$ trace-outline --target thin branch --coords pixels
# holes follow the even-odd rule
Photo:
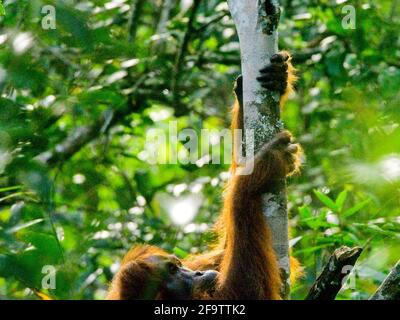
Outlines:
[[[400,260],[396,265],[391,271],[387,277],[380,286],[370,299],[371,300],[400,300]]]
[[[182,66],[183,60],[185,56],[188,49],[188,46],[193,33],[195,32],[194,22],[195,22],[198,9],[200,4],[202,0],[195,0],[192,7],[191,12],[188,23],[187,30],[184,36],[181,49],[178,54],[176,62],[176,69],[179,71]]]
[[[128,37],[129,41],[133,41],[135,39],[137,31],[140,18],[142,14],[143,8],[145,1],[143,0],[132,0],[131,11],[128,30],[129,28],[129,35]]]
[[[359,247],[349,248],[344,246],[338,249],[333,253],[328,262],[312,287],[305,300],[334,300],[336,296],[342,287],[345,277],[350,273],[354,266],[363,249]]]
[[[96,138],[101,131],[105,132],[115,123],[117,119],[121,119],[125,114],[120,111],[115,114],[111,114],[113,111],[109,111],[102,114],[103,115],[91,125],[79,127],[63,141],[57,145],[54,149],[46,151],[38,155],[36,159],[43,163],[52,167],[59,163],[69,159],[91,141]]]
[[[151,49],[152,49],[152,51],[153,55],[157,55],[157,52],[164,52],[165,50],[166,39],[165,34],[167,34],[168,29],[167,28],[169,19],[170,19],[171,12],[175,5],[176,0],[164,0],[162,6],[162,8],[159,19],[156,29],[156,33],[155,33],[158,37]]]
[[[133,99],[133,93],[128,96],[127,107],[115,111],[112,107],[106,111],[96,120],[91,124],[77,128],[66,139],[55,146],[55,148],[46,151],[36,156],[36,159],[44,164],[53,167],[59,163],[67,160],[89,143],[95,139],[101,134],[108,132],[113,126],[121,122],[126,117],[138,110],[138,106]],[[152,76],[152,73],[140,77],[136,84],[131,88],[132,92],[138,91],[139,86],[149,77]],[[145,100],[141,94],[142,98],[136,100],[141,101]],[[153,94],[151,98],[156,98]]]
[[[215,24],[227,16],[229,16],[229,12],[227,11],[222,11],[221,13],[217,15],[209,21],[200,27],[195,30],[196,33],[201,33],[205,31],[208,27],[214,24]]]
[[[102,113],[102,115],[90,125],[79,127],[63,141],[57,145],[54,149],[46,151],[38,155],[36,159],[41,162],[52,167],[61,162],[68,160],[76,153],[93,140],[98,137],[99,134],[108,132],[110,128],[117,124],[126,117],[138,110],[138,106],[133,99],[134,94],[139,88],[149,77],[153,76],[152,72],[139,77],[137,81],[129,90],[127,106],[124,108],[118,108],[118,111],[111,108]],[[140,102],[142,99],[138,99]]]
[[[194,23],[196,19],[198,9],[202,0],[194,0],[191,11],[188,23],[186,32],[184,36],[181,48],[177,56],[175,64],[175,69],[172,86],[172,91],[176,99],[177,96],[177,88],[179,84],[180,77],[182,68],[183,68],[184,59],[188,49],[189,43],[195,31]]]
[[[162,34],[166,32],[167,30],[167,24],[169,20],[171,11],[174,5],[174,0],[164,0],[163,2],[162,9],[156,31],[156,34]]]

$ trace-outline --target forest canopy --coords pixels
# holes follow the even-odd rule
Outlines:
[[[227,153],[220,146],[221,141],[210,135],[214,150],[203,148],[196,161],[190,161],[183,141],[166,145],[163,155],[169,160],[175,147],[181,161],[166,164],[151,160],[153,154],[146,149],[150,130],[170,136],[172,122],[178,131],[189,128],[200,136],[204,128],[216,133],[229,128],[234,81],[240,73],[240,52],[238,37],[226,1],[218,0],[89,0],[79,1],[3,0],[0,4],[0,299],[40,299],[42,293],[53,299],[103,299],[124,253],[136,242],[159,246],[181,258],[204,251],[214,237],[212,227],[221,208],[223,187],[227,183],[229,164],[213,163],[213,156]],[[291,95],[282,112],[282,121],[304,147],[303,172],[287,180],[292,252],[304,267],[304,276],[291,287],[291,299],[303,299],[333,252],[342,246],[364,248],[338,299],[368,299],[400,258],[400,9],[397,1],[281,0],[282,13],[279,28],[279,48],[291,52],[298,77],[295,94]],[[42,280],[54,271],[57,284]]]

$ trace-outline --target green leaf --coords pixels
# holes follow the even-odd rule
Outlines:
[[[71,35],[70,40],[73,42],[75,42],[81,46],[89,49],[93,44],[93,40],[92,35],[89,28],[87,24],[86,16],[81,12],[74,9],[59,2],[56,8],[57,10],[57,21],[59,21],[61,27]]]
[[[41,233],[33,232],[29,232],[22,234],[20,238],[25,242],[30,244],[34,246],[37,250],[35,250],[35,255],[39,256],[47,262],[47,264],[58,265],[56,264],[60,263],[62,258],[60,248],[58,244],[57,240],[54,235],[50,234]],[[24,252],[25,255],[28,252]]]
[[[311,254],[315,252],[319,251],[324,248],[328,246],[328,244],[323,244],[325,245],[320,245],[307,248],[308,249],[298,250],[297,249],[296,254]]]
[[[0,254],[0,276],[5,277],[10,277],[13,275],[14,271],[15,270],[13,257],[8,255]]]
[[[349,217],[353,215],[365,207],[371,200],[369,199],[357,204],[351,208],[347,210],[343,213],[343,217]]]
[[[2,1],[0,1],[0,16],[5,15],[6,14],[5,9],[2,3]]]
[[[25,229],[42,222],[44,220],[42,219],[36,219],[31,221],[30,221],[26,223],[20,224],[11,228],[6,231],[9,233],[14,233],[19,231]]]
[[[120,94],[112,90],[106,89],[100,89],[82,93],[78,96],[81,103],[90,106],[104,104],[102,105],[113,106],[114,108],[118,108],[124,105],[126,99]]]
[[[327,225],[326,220],[326,211],[322,210],[321,209],[321,213],[317,215],[313,215],[313,214],[310,208],[306,206],[304,206],[299,208],[300,218],[301,216],[301,222],[306,224],[310,229],[316,230],[321,227],[323,227]]]
[[[183,259],[187,257],[188,255],[188,253],[180,248],[176,247],[175,247],[173,251],[174,251],[174,253],[178,258]]]
[[[304,219],[313,218],[312,213],[309,207],[305,206],[303,206],[299,208],[299,213],[301,218]]]
[[[334,211],[338,211],[338,207],[334,201],[329,197],[325,194],[317,190],[314,190],[314,193],[323,204],[329,208]]]
[[[343,190],[338,196],[336,200],[336,206],[337,206],[339,211],[342,211],[343,207],[344,204],[347,198],[347,194],[348,196],[347,190]]]
[[[13,187],[8,187],[0,188],[0,192],[4,192],[18,190],[22,188],[22,186],[11,186]]]

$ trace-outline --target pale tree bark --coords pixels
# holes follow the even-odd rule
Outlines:
[[[279,101],[279,94],[275,92],[268,92],[260,86],[256,79],[260,69],[270,63],[270,57],[278,51],[277,37],[278,38],[277,30],[280,14],[279,3],[275,0],[227,0],[239,37],[241,53],[243,85],[244,125],[245,131],[244,142],[245,146],[244,150],[247,158],[258,151],[263,144],[271,139],[278,131],[282,130],[283,126],[280,120]],[[288,224],[286,192],[285,181],[281,185],[274,193],[265,195],[265,212],[273,237],[273,242],[281,270],[283,283],[282,293],[284,298],[288,298],[290,287],[289,278],[290,274],[289,253]]]

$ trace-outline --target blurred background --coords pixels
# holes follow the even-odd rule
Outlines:
[[[241,71],[238,39],[225,0],[105,0],[77,1],[3,0],[0,12],[0,299],[37,299],[41,292],[55,299],[102,299],[124,253],[133,243],[147,243],[159,246],[181,257],[205,250],[213,235],[210,229],[220,209],[222,189],[228,177],[228,165],[209,164],[210,156],[206,151],[195,164],[152,164],[145,149],[148,129],[158,129],[168,134],[170,121],[177,121],[178,130],[224,129],[229,127],[233,81]],[[339,299],[365,299],[374,291],[400,257],[400,14],[399,1],[281,0],[280,48],[291,51],[299,76],[296,91],[284,108],[282,120],[304,146],[306,156],[301,176],[290,178],[288,190],[293,253],[304,266],[305,276],[292,287],[292,299],[303,299],[332,252],[343,245],[365,247],[349,283],[339,294]],[[57,270],[55,289],[43,289],[44,265],[54,266]],[[354,19],[342,24],[353,7]],[[177,146],[183,158],[187,154],[182,144]]]

